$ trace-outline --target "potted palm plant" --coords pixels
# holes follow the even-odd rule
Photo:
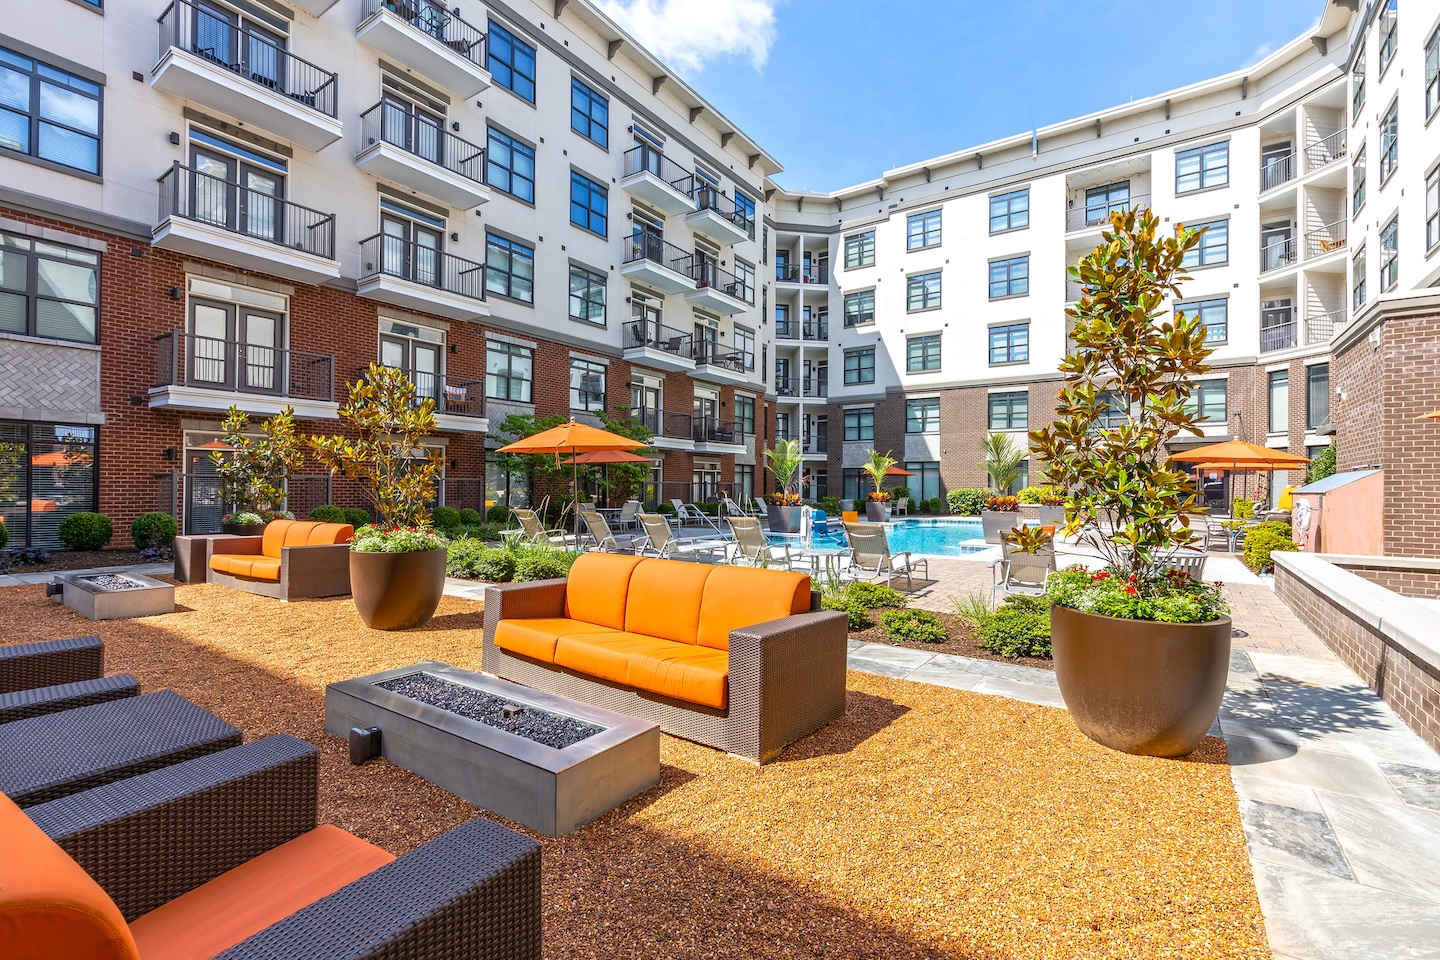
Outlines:
[[[339,407],[339,418],[353,429],[355,436],[314,436],[308,441],[315,457],[333,473],[358,481],[380,518],[377,524],[360,527],[351,542],[350,563],[351,588],[357,611],[368,627],[389,630],[418,626],[431,619],[443,593],[447,541],[432,528],[428,505],[436,500],[436,482],[444,460],[441,450],[425,450],[425,442],[436,427],[433,398],[417,400],[414,384],[398,369],[372,364],[361,379],[349,385],[348,400]]]
[[[884,522],[890,518],[889,502],[892,494],[881,489],[886,474],[897,462],[889,452],[882,454],[872,449],[868,451],[869,461],[860,468],[871,479],[872,489],[866,500],[866,519],[872,522]]]
[[[1102,570],[1073,569],[1052,575],[1048,583],[1056,677],[1069,712],[1081,731],[1098,742],[1129,753],[1177,757],[1193,750],[1217,715],[1229,667],[1231,624],[1219,584],[1205,584],[1167,566],[1167,557],[1193,540],[1183,515],[1195,509],[1195,491],[1188,472],[1171,465],[1165,446],[1182,432],[1201,434],[1190,385],[1208,370],[1206,332],[1197,315],[1169,314],[1164,301],[1178,301],[1185,254],[1198,243],[1200,232],[1178,227],[1174,236],[1161,237],[1159,220],[1150,210],[1115,213],[1097,249],[1069,271],[1085,288],[1081,301],[1071,310],[1073,352],[1059,366],[1067,379],[1059,392],[1056,422],[1030,433],[1032,451],[1046,460],[1046,480],[1068,491],[1066,530],[1105,557]]]
[[[799,488],[802,464],[801,442],[797,439],[778,440],[772,449],[765,451],[766,467],[775,478],[778,491],[767,496],[767,510],[770,532],[794,534],[801,532],[801,509],[803,502]]]
[[[295,430],[293,408],[287,405],[278,413],[260,424],[261,438],[251,436],[249,416],[232,404],[222,422],[220,440],[226,448],[211,451],[210,458],[222,486],[222,498],[233,509],[222,517],[222,533],[248,535],[258,534],[269,520],[283,518],[293,519],[284,509],[287,479],[303,462],[302,444]]]

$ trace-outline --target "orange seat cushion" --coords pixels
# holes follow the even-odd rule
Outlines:
[[[626,603],[625,632],[692,644],[696,643],[701,601],[706,580],[716,568],[707,564],[655,559],[647,559],[636,565],[631,575]]]
[[[214,554],[210,559],[210,567],[215,571],[245,578],[278,582],[281,578],[281,561],[266,556]]]
[[[649,636],[624,632],[611,632],[602,634],[566,636],[560,638],[556,646],[554,663],[587,675],[619,684],[627,684],[631,655],[664,656],[672,647],[689,646]]]
[[[0,861],[0,955],[9,960],[138,960],[140,954],[120,911],[101,887],[9,799],[0,793],[0,837],[4,837]]]
[[[668,649],[647,653],[631,653],[626,683],[632,687],[675,699],[724,710],[728,703],[728,653],[706,647],[669,642]]]
[[[267,524],[264,530],[261,551],[264,555],[279,560],[284,547],[337,544],[349,542],[353,535],[353,527],[348,524],[325,523],[310,521],[275,520]]]
[[[696,639],[699,645],[718,650],[728,650],[729,634],[732,630],[805,612],[810,609],[810,577],[804,573],[737,567],[716,567],[705,582]]]
[[[569,573],[566,591],[566,617],[604,626],[621,632],[625,629],[627,593],[633,570],[643,560],[639,557],[615,554],[587,553],[576,560]]]
[[[227,872],[135,920],[130,929],[143,960],[209,960],[238,943],[394,860],[392,855],[333,826],[323,825]]]
[[[498,622],[494,636],[494,643],[501,649],[548,663],[554,663],[557,640],[566,635],[609,634],[614,632],[610,627],[567,618],[526,618],[522,619],[505,619]]]

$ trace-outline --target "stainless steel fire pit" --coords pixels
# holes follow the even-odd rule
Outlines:
[[[174,612],[174,586],[142,575],[127,573],[81,573],[59,573],[47,586],[47,595],[92,621],[148,616]]]

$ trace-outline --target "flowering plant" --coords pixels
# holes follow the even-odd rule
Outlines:
[[[767,495],[766,499],[769,504],[779,506],[799,506],[803,505],[803,498],[801,494],[797,492],[775,492]]]
[[[1183,571],[1171,568],[1155,576],[1143,576],[1113,567],[1092,571],[1084,567],[1072,567],[1052,574],[1047,581],[1046,594],[1053,604],[1082,612],[1121,619],[1184,623],[1205,623],[1225,617],[1230,611],[1219,582],[1206,582],[1195,579]]]
[[[1013,496],[990,495],[985,502],[985,510],[1003,512],[1019,512],[1019,499]]]
[[[892,494],[887,491],[872,491],[867,495],[869,500],[880,502],[887,502],[891,500]]]
[[[351,542],[351,551],[363,553],[400,553],[426,551],[445,548],[449,541],[433,529],[414,526],[404,527],[389,527],[366,525],[356,531]]]
[[[223,523],[258,526],[267,523],[266,518],[259,513],[252,511],[238,511],[226,514],[222,518]]]

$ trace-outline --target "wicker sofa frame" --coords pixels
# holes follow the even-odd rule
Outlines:
[[[82,637],[0,646],[0,694],[100,678],[104,671],[104,646],[97,634]]]
[[[501,619],[554,618],[565,616],[566,579],[488,586],[485,592],[482,670],[511,681],[659,723],[663,732],[714,747],[760,764],[770,761],[788,745],[840,717],[845,711],[846,623],[844,613],[819,611],[819,592],[811,591],[811,611],[732,631],[729,636],[728,708],[719,710],[639,690],[506,651],[495,644],[495,630]]]
[[[210,569],[210,555],[217,553],[261,556],[263,536],[234,536],[229,538],[207,540],[203,548],[203,566],[206,582],[284,601],[299,599],[344,596],[351,593],[349,562],[349,543],[306,546],[286,546],[281,549],[280,581],[272,581],[240,577]]]

